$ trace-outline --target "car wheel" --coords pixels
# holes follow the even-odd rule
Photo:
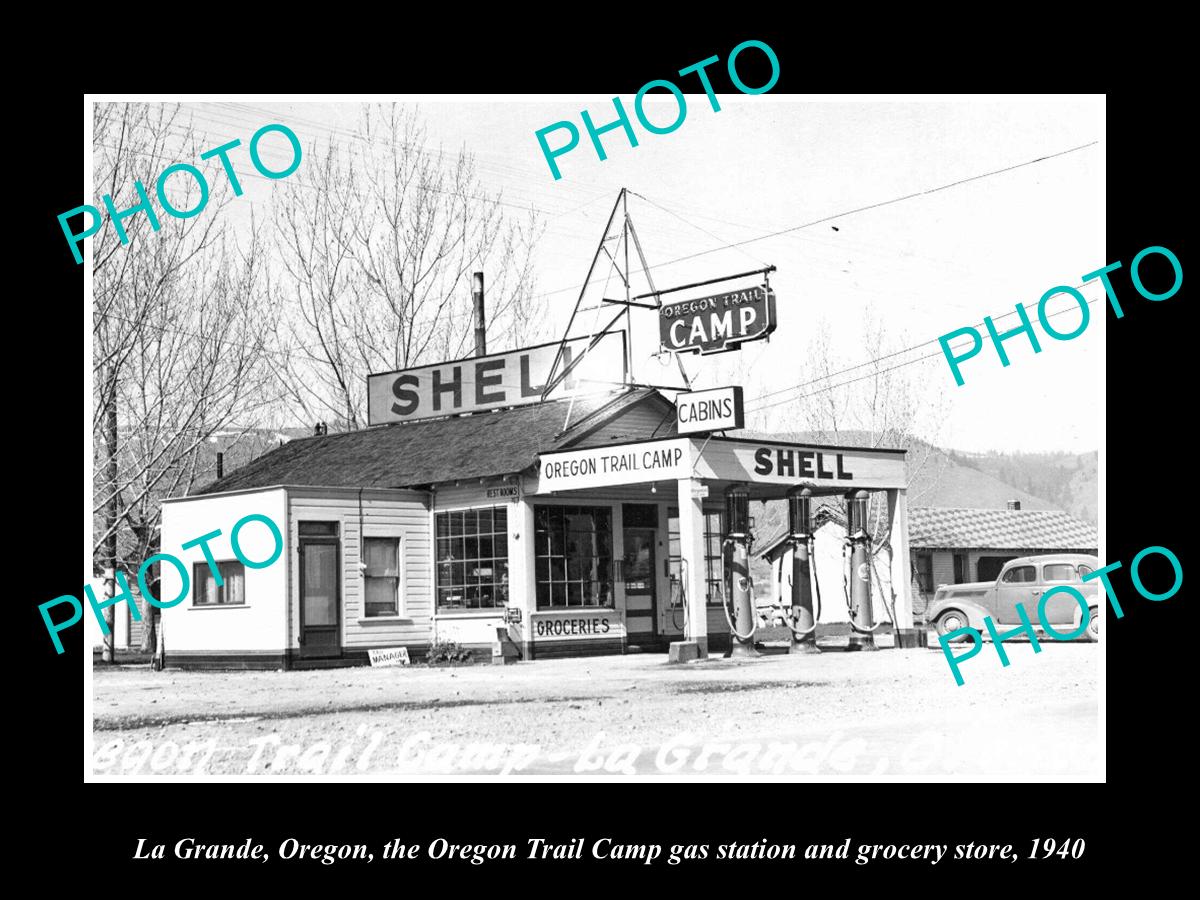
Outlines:
[[[935,626],[939,636],[943,636],[957,630],[968,626],[969,622],[966,615],[960,611],[956,610],[948,610],[940,615],[935,622]],[[964,639],[965,635],[956,639],[958,640]]]
[[[1090,607],[1089,612],[1090,616],[1087,628],[1085,632],[1085,640],[1089,642],[1097,642],[1099,637],[1099,628],[1098,607]]]

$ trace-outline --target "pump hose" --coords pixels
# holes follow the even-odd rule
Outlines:
[[[672,623],[674,627],[679,628],[686,634],[689,632],[689,611],[687,603],[687,560],[680,557],[679,603],[682,608],[683,614],[683,622],[682,626],[676,621],[677,615],[674,605],[672,607]]]
[[[740,634],[737,630],[731,617],[729,605],[733,595],[731,576],[729,599],[721,603],[732,636],[743,643],[751,642],[757,630],[757,616],[752,610],[752,619],[754,623],[749,633],[745,635]],[[726,537],[723,542],[723,547],[728,544],[737,542],[731,537]],[[752,589],[752,582],[747,571],[747,581]],[[751,590],[751,601],[753,604],[753,595]]]
[[[797,629],[792,625],[790,620],[785,617],[785,621],[794,638],[799,640],[815,632],[820,615],[821,607],[819,580],[816,576],[814,560],[815,547],[813,538],[810,534],[806,540],[809,547],[809,562],[810,580],[815,587],[816,601],[816,612],[813,625],[807,629]],[[795,552],[795,545],[799,542],[793,541],[793,552]]]
[[[890,605],[882,591],[882,584],[879,579],[875,563],[875,558],[873,554],[868,554],[871,564],[871,570],[874,575],[876,583],[880,585],[881,591],[881,597],[884,601],[885,610],[888,614],[890,621],[894,628],[896,619],[894,607],[894,591],[889,591],[893,596],[893,600]]]

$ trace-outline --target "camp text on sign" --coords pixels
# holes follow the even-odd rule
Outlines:
[[[765,285],[664,305],[659,310],[661,347],[665,350],[675,352],[717,353],[736,348],[737,344],[766,337],[776,329],[775,292]]]
[[[525,349],[368,376],[368,425],[407,421],[535,403],[539,402],[561,345],[556,342]],[[564,381],[551,392],[550,399],[610,389],[626,380],[627,364],[623,331],[612,331],[603,335]],[[575,357],[584,353],[590,340],[583,336],[566,342],[559,371],[570,367]]]

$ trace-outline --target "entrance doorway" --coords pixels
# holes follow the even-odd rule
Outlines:
[[[305,658],[327,658],[341,656],[339,568],[339,541],[336,522],[302,522],[300,526],[299,556],[300,626],[300,657]]]
[[[658,507],[650,504],[625,504],[622,509],[624,554],[622,567],[625,590],[625,622],[629,645],[651,645],[657,642],[658,598],[657,594],[658,570],[657,540],[658,536]]]

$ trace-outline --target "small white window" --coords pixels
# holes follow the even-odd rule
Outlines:
[[[244,579],[244,565],[237,561],[221,561],[216,564],[222,581],[218,586],[216,577],[206,563],[196,563],[193,567],[193,606],[245,606]]]
[[[400,596],[399,592],[400,576],[399,564],[400,556],[400,539],[393,537],[368,537],[363,540],[364,582],[364,614],[366,618],[400,615]]]

